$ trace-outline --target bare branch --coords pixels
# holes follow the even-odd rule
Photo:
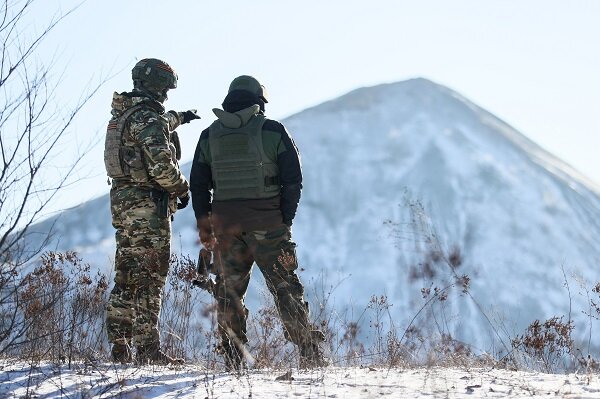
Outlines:
[[[0,9],[0,42],[2,46],[2,58],[0,62],[0,89],[6,102],[0,108],[0,192],[0,265],[7,259],[16,260],[16,252],[23,249],[22,241],[28,230],[40,217],[59,191],[69,183],[72,176],[86,152],[79,154],[58,176],[47,179],[46,172],[51,168],[61,141],[69,131],[77,114],[107,79],[103,79],[84,92],[73,108],[65,115],[59,110],[52,109],[60,79],[50,84],[50,72],[58,61],[54,58],[43,62],[35,60],[35,53],[41,43],[56,26],[79,7],[81,3],[67,12],[54,15],[41,32],[32,38],[22,35],[22,25],[33,0],[18,0],[14,2],[5,0]],[[17,263],[25,263],[30,256],[24,256]],[[30,253],[37,253],[36,249],[32,248]]]
[[[77,9],[81,4],[80,4],[63,14],[59,14],[52,19],[44,30],[28,44],[26,45],[24,50],[19,47],[21,53],[16,62],[11,64],[5,74],[4,55],[2,58],[3,64],[2,62],[0,73],[0,87],[2,87],[15,71],[31,57],[40,44],[56,26]],[[7,39],[14,36],[18,40],[20,36],[19,32],[17,31],[18,23],[23,16],[25,11],[33,2],[33,0],[27,0],[21,9],[16,14],[13,18],[3,29],[9,29],[5,36],[7,38],[3,44],[3,55],[7,46],[10,46],[11,42]],[[2,33],[3,28],[0,28],[0,33]]]

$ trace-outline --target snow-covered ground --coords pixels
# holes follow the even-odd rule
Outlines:
[[[323,287],[336,287],[329,302],[339,314],[351,314],[367,305],[373,295],[387,295],[395,325],[406,326],[423,303],[422,288],[446,287],[455,273],[469,276],[471,300],[456,289],[444,306],[445,333],[484,350],[500,345],[488,322],[494,320],[493,328],[513,336],[523,333],[531,322],[558,316],[572,317],[576,327],[573,335],[577,342],[588,346],[589,329],[595,321],[584,314],[589,308],[590,290],[598,280],[597,266],[600,262],[600,189],[504,122],[452,90],[424,79],[413,80],[359,89],[283,120],[301,151],[305,186],[293,229],[308,300],[313,311],[317,308]],[[85,203],[32,227],[27,246],[34,249],[43,243],[52,225],[54,233],[46,249],[74,250],[95,269],[110,274],[115,245],[107,195]],[[192,206],[177,213],[173,225],[173,250],[196,259],[199,247]],[[458,248],[461,260],[459,270],[452,270],[443,262],[431,262],[431,254],[448,254]],[[251,310],[260,298],[253,289],[265,283],[253,280],[247,299]],[[592,341],[592,351],[597,352],[599,343]],[[363,319],[363,332],[367,330],[369,320]],[[181,166],[189,177],[189,163]]]
[[[44,365],[32,369],[23,363],[0,361],[0,398],[130,398],[134,399],[199,398],[427,398],[435,397],[454,398],[493,397],[510,398],[533,397],[600,398],[600,383],[598,374],[548,374],[492,369],[427,368],[393,369],[367,367],[359,368],[328,368],[309,371],[290,370],[270,371],[251,371],[240,376],[208,371],[198,364],[175,368],[157,367],[127,367],[104,364],[93,366],[77,365],[69,369],[65,366]]]

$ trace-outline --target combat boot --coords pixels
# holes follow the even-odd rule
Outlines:
[[[172,357],[163,352],[160,348],[160,344],[156,343],[151,343],[138,346],[136,356],[136,362],[140,365],[152,364],[153,365],[181,365],[185,363],[185,359],[181,358]]]
[[[324,356],[321,349],[318,344],[310,343],[303,345],[299,348],[300,352],[299,367],[302,369],[310,369],[314,368],[325,367],[329,365],[328,360]]]
[[[111,358],[114,363],[119,363],[124,364],[133,362],[131,351],[128,345],[120,343],[116,343],[112,345],[111,354]]]
[[[218,351],[223,357],[225,364],[225,370],[228,372],[234,372],[238,373],[242,371],[243,367],[243,355],[239,348],[234,344],[221,344],[218,349]]]

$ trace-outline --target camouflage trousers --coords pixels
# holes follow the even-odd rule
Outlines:
[[[106,323],[109,342],[140,346],[159,341],[158,323],[161,305],[161,296],[169,268],[171,227],[169,217],[157,216],[157,206],[150,196],[149,190],[138,188],[111,189],[111,204],[112,222],[116,230],[116,243],[114,287],[110,295],[106,318]]]
[[[243,344],[247,342],[246,329],[248,311],[244,304],[244,299],[250,279],[252,267],[255,262],[265,278],[268,289],[273,296],[284,327],[286,338],[300,347],[318,341],[324,341],[323,333],[313,327],[309,320],[308,303],[304,301],[304,289],[296,273],[297,263],[295,244],[291,239],[291,229],[283,224],[279,228],[268,231],[256,231],[218,236],[218,254],[222,258],[216,262],[218,275],[217,283],[218,325],[223,347],[227,348],[233,344]]]

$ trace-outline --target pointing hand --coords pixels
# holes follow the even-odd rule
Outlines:
[[[184,124],[188,123],[193,120],[197,119],[201,119],[199,115],[196,114],[197,110],[193,109],[182,112],[180,112],[182,122],[180,123]]]

